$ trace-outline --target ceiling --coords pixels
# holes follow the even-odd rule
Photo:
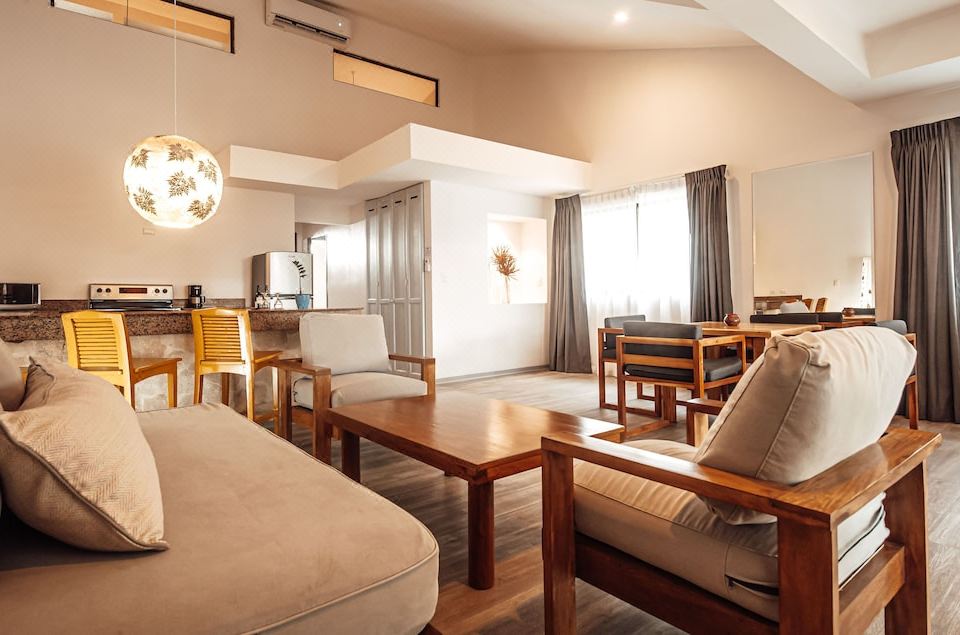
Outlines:
[[[721,18],[704,9],[693,0],[332,0],[337,7],[428,38],[470,54],[491,54],[516,52],[580,50],[617,50],[738,46],[754,44],[750,38],[727,26]],[[624,11],[629,19],[623,23],[615,23],[614,14]]]

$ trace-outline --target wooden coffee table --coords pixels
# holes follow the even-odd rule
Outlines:
[[[359,437],[367,439],[467,481],[468,485],[468,529],[469,585],[477,589],[490,589],[494,584],[494,481],[541,466],[541,437],[555,432],[566,432],[618,441],[622,430],[620,425],[452,391],[444,391],[434,396],[380,401],[333,408],[328,413],[327,435],[331,424],[341,429],[342,465],[343,473],[360,482]]]

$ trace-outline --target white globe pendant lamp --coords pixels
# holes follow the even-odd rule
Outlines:
[[[177,125],[177,66],[176,47],[177,43],[176,0],[174,0],[173,26],[174,52],[174,134],[147,137],[135,146],[125,162],[123,172],[125,190],[129,203],[138,214],[154,225],[176,228],[194,227],[212,218],[218,209],[222,195],[223,181],[221,169],[214,156],[200,144],[176,133]]]

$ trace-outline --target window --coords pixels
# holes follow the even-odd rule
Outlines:
[[[422,75],[341,51],[335,50],[333,54],[333,74],[336,81],[351,84],[436,107],[438,106],[438,80]]]
[[[643,313],[649,321],[685,322],[690,320],[690,285],[689,224],[684,177],[644,184],[613,192],[583,197],[582,203],[585,279],[589,323],[592,332],[603,323],[605,317]]]
[[[173,0],[50,0],[51,6],[83,14],[105,20],[172,37],[176,18],[177,38],[234,54],[234,18],[179,1],[174,4]]]

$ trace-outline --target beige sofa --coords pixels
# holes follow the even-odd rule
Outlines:
[[[124,554],[85,551],[63,544],[25,526],[6,509],[0,514],[0,631],[14,633],[70,632],[181,633],[300,632],[321,633],[417,633],[430,621],[436,606],[438,590],[438,545],[428,530],[406,512],[222,405],[205,405],[139,414],[140,425],[155,455],[163,496],[167,552]]]

